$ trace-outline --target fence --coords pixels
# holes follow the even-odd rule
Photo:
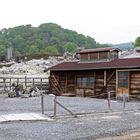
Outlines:
[[[3,91],[7,91],[11,90],[12,86],[12,83],[15,82],[23,84],[25,87],[26,88],[30,87],[31,86],[35,86],[39,89],[43,91],[48,91],[48,78],[46,77],[30,77],[24,76],[26,77],[0,77],[0,89],[3,93]]]

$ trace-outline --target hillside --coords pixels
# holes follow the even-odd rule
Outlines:
[[[53,23],[46,23],[34,28],[32,25],[24,25],[16,27],[5,29],[0,30],[0,55],[2,55],[6,53],[6,48],[13,48],[14,52],[15,55],[34,54],[42,53],[55,54],[61,54],[66,50],[70,52],[75,52],[79,47],[90,48],[102,47],[106,47],[108,45],[102,45],[98,43],[92,38],[88,36],[84,36],[83,34],[79,34],[75,31],[65,29],[58,25]]]
[[[117,44],[113,45],[113,47],[118,48],[122,50],[127,50],[135,48],[134,47],[133,42],[129,42],[125,43]]]

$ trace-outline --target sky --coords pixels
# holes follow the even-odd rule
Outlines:
[[[137,37],[140,36],[140,0],[0,0],[0,29],[13,27],[17,26],[30,24],[36,27],[43,23],[51,23],[49,22],[55,23],[61,26],[61,27],[76,31],[85,35],[93,37],[97,42],[102,43],[116,44],[120,43],[129,42],[133,41],[134,42]]]

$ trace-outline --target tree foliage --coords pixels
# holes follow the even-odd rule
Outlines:
[[[140,47],[140,37],[137,37],[134,44],[135,47]]]
[[[25,54],[29,54],[44,53],[44,52],[52,54],[62,54],[66,50],[73,53],[74,52],[79,48],[81,47],[88,48],[107,47],[107,45],[102,45],[98,43],[92,38],[88,36],[84,36],[83,34],[79,34],[76,32],[71,30],[65,29],[58,25],[53,23],[44,23],[37,27],[34,27],[29,24],[30,25],[24,25],[12,28],[4,29],[0,30],[0,55],[2,55],[7,52],[6,51],[7,48],[13,48],[15,53],[19,55],[19,54],[23,55]]]

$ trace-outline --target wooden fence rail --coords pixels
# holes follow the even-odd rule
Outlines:
[[[31,86],[35,86],[41,90],[44,91],[48,91],[48,78],[46,77],[47,78],[43,77],[30,77],[24,76],[26,77],[0,77],[0,90],[3,91],[7,91],[11,90],[12,87],[12,83],[16,82],[20,83],[27,88]]]

